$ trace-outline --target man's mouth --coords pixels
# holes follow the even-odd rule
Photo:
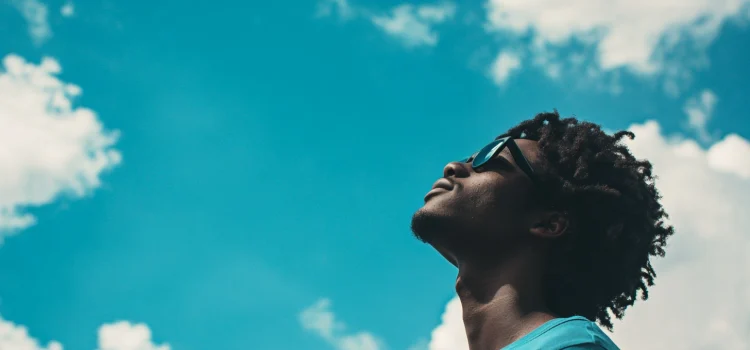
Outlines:
[[[451,181],[446,178],[441,178],[433,185],[432,190],[428,192],[424,198],[425,202],[431,198],[441,193],[448,192],[453,189],[454,185]]]
[[[454,185],[449,179],[445,178],[442,178],[435,182],[435,183],[432,188],[435,189],[440,188],[448,190],[452,190],[454,186]]]

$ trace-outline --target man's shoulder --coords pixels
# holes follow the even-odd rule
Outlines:
[[[551,350],[582,350],[586,349],[595,350],[617,350],[619,349],[612,341],[594,322],[582,317],[574,316],[574,317],[554,319],[544,324],[524,337],[515,342],[504,349],[511,350],[547,349]]]

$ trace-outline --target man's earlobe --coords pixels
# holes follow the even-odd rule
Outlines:
[[[566,231],[568,227],[568,220],[566,214],[559,212],[546,212],[541,215],[537,221],[532,227],[530,231],[532,235],[544,238],[556,238],[562,236]]]

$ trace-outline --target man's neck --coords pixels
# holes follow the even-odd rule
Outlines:
[[[459,272],[456,284],[456,289],[462,303],[464,323],[471,350],[498,350],[519,339],[533,330],[555,317],[544,306],[544,302],[541,292],[541,277],[532,252],[517,252],[516,256],[500,264],[487,265],[458,261]]]

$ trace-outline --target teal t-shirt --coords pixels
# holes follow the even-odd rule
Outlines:
[[[606,350],[620,350],[612,341],[596,324],[581,316],[573,316],[573,317],[553,319],[545,323],[520,339],[503,348],[502,350]]]

